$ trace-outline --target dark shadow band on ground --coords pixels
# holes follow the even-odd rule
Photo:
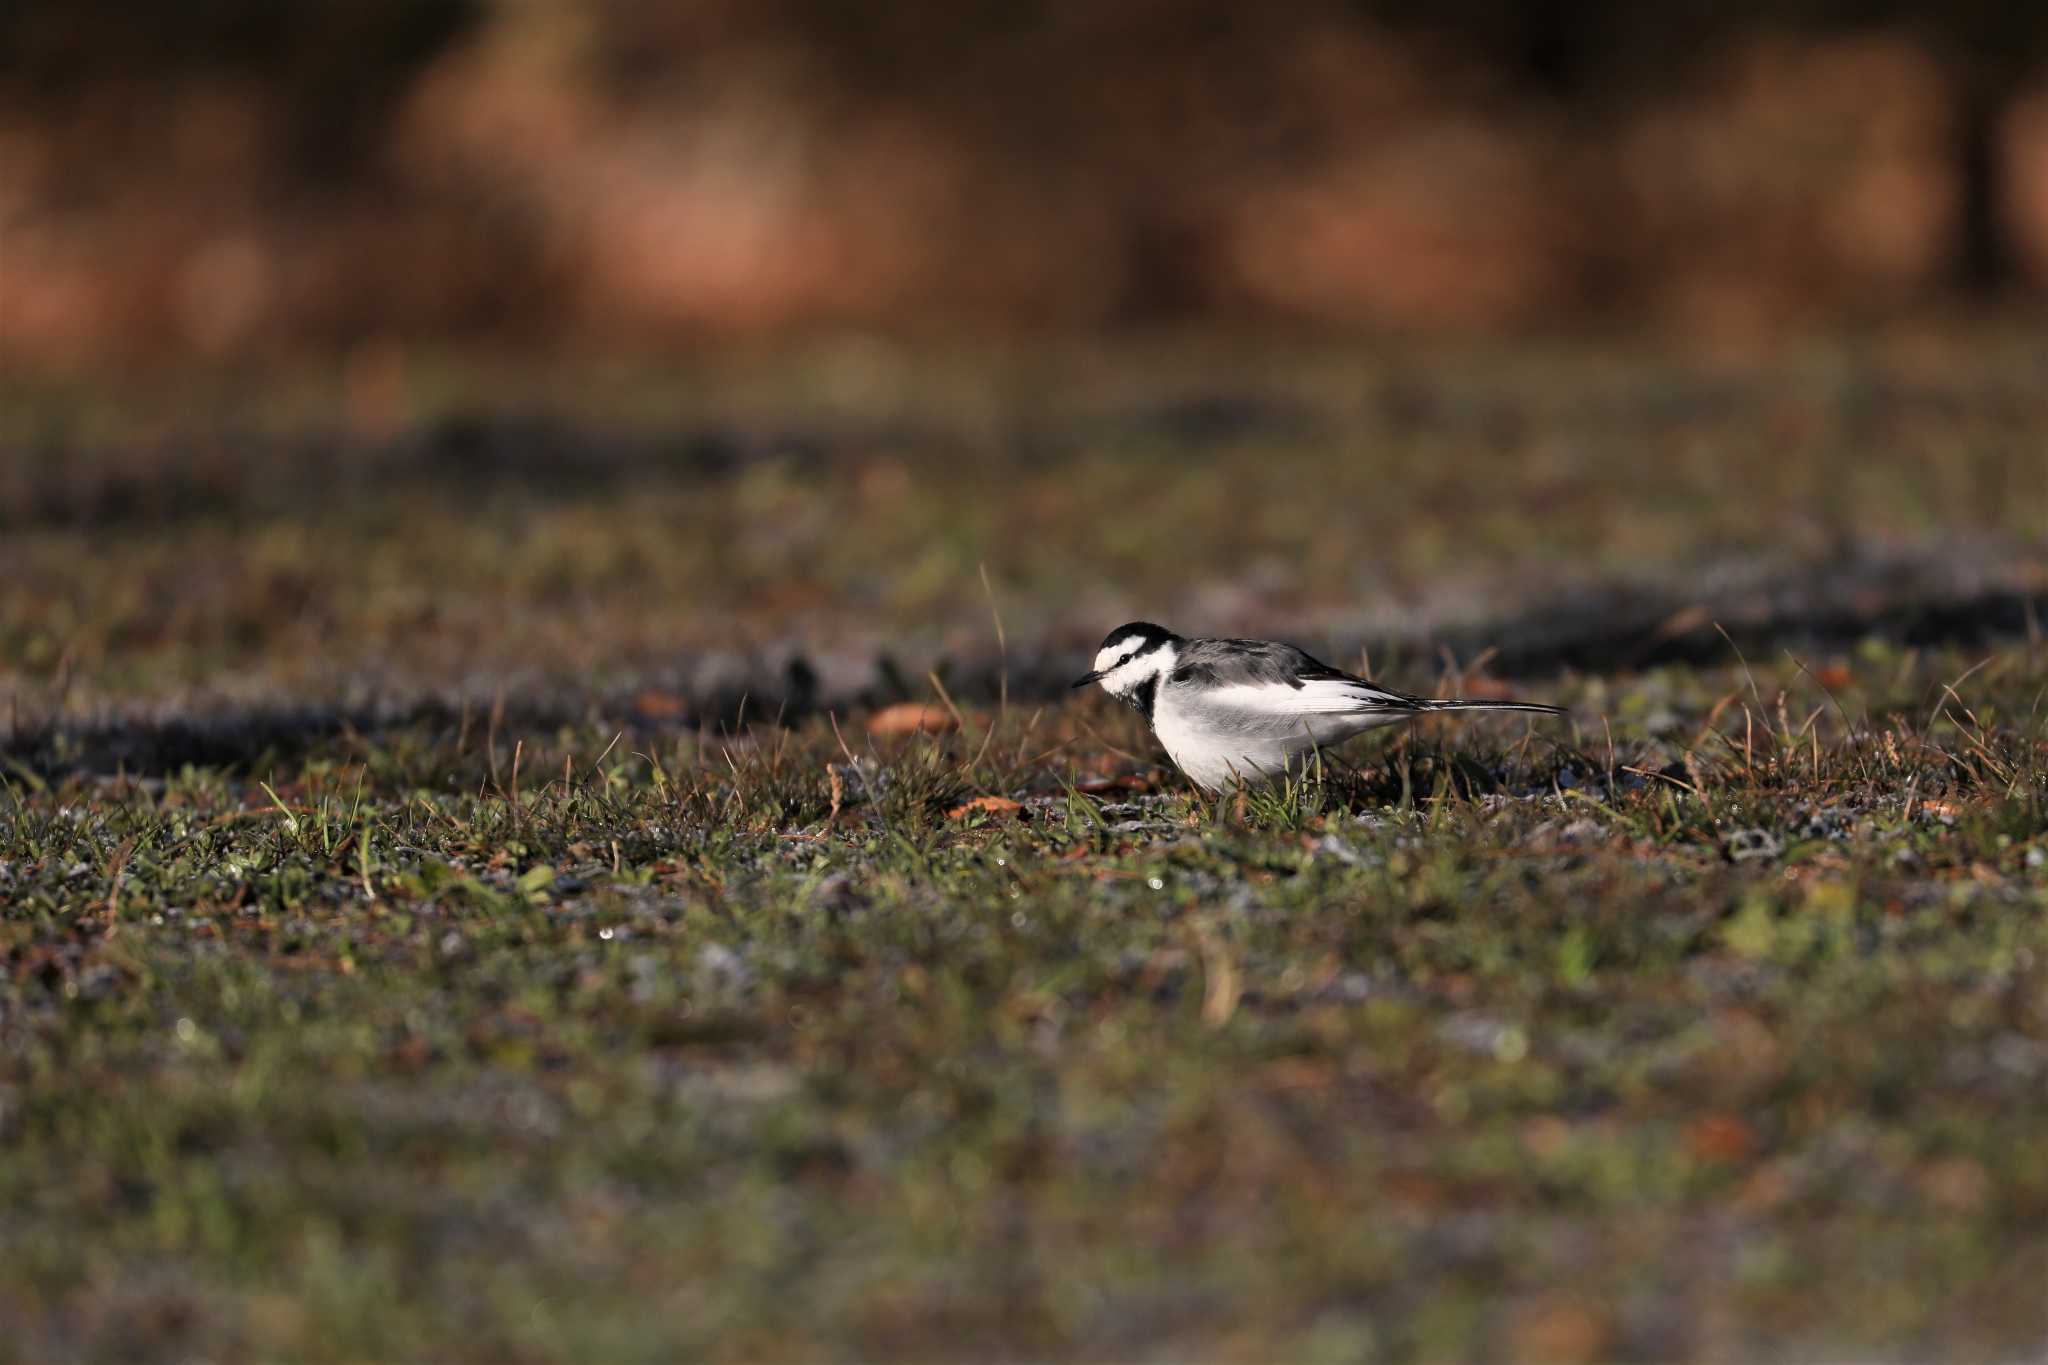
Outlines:
[[[0,745],[0,774],[58,780],[67,775],[165,776],[189,766],[256,773],[351,735],[372,736],[404,728],[481,733],[486,725],[509,736],[586,726],[650,733],[687,731],[724,732],[759,723],[793,723],[828,711],[840,714],[929,694],[905,680],[925,676],[879,653],[860,684],[827,688],[810,662],[798,656],[776,664],[737,658],[717,673],[726,681],[699,687],[655,675],[630,694],[596,695],[571,689],[487,698],[413,698],[351,709],[313,706],[253,708],[88,726],[26,725]],[[1934,600],[1895,600],[1876,606],[1807,603],[1759,612],[1755,603],[1714,605],[1637,595],[1575,601],[1488,624],[1447,628],[1372,641],[1375,652],[1434,660],[1443,651],[1469,661],[1490,650],[1489,672],[1525,682],[1568,674],[1614,675],[1664,666],[1711,667],[1790,654],[1803,659],[1876,638],[1905,648],[1981,648],[2018,640],[2038,641],[2048,613],[2048,595],[2003,590]],[[956,703],[983,707],[1006,695],[1012,704],[1058,704],[1069,695],[1068,683],[1085,665],[1085,650],[1048,648],[940,660],[934,669]]]
[[[25,441],[0,439],[0,459],[14,468],[12,480],[0,480],[0,530],[171,528],[194,521],[257,519],[380,496],[446,493],[464,497],[603,498],[637,486],[693,487],[768,462],[809,473],[869,456],[1045,461],[1097,446],[1151,443],[1192,450],[1246,440],[1302,442],[1326,436],[1332,421],[1304,405],[1253,394],[1206,394],[1134,405],[1096,416],[1017,419],[994,440],[921,419],[880,421],[596,423],[549,414],[455,412],[390,436],[366,436],[334,430],[282,437],[244,430],[203,438],[76,449],[61,436]]]

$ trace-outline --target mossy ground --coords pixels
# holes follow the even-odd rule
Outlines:
[[[1518,692],[1571,707],[1570,723],[1481,720],[1357,742],[1297,788],[1203,801],[1161,765],[1134,719],[1095,700],[969,706],[956,733],[869,738],[855,714],[733,730],[603,714],[546,728],[474,716],[321,732],[210,766],[135,771],[64,759],[63,731],[94,708],[230,707],[238,674],[267,701],[334,697],[330,666],[448,679],[571,639],[578,661],[775,616],[741,589],[783,574],[777,518],[861,498],[861,474],[824,454],[816,485],[742,467],[704,495],[757,518],[695,564],[691,603],[652,598],[688,577],[656,554],[659,498],[524,488],[450,516],[446,487],[146,519],[132,543],[99,512],[16,525],[4,660],[17,708],[0,800],[0,1358],[307,1360],[1787,1358],[2015,1359],[2048,1337],[2048,651],[2028,640],[1923,651],[1875,637],[1842,654],[1516,680]],[[1941,487],[1937,526],[2027,534],[2023,413],[1972,403],[1877,422],[1856,483],[1867,517],[1896,528]],[[1589,538],[1573,572],[1632,542],[1607,519],[1715,466],[1571,495],[1625,444],[1570,446],[1619,385],[1617,361],[1505,434],[1424,413],[1416,440],[1491,470],[1497,445],[1552,448],[1563,489],[1541,539]],[[868,475],[875,505],[939,541],[935,598],[864,587],[843,545],[812,576],[829,603],[866,602],[876,625],[987,611],[982,532],[943,542],[940,512],[974,498],[913,452]],[[1114,571],[1130,521],[1111,500],[1081,528],[1021,497],[978,512],[1032,547],[1002,589],[1012,636],[1062,585]],[[1741,515],[1673,501],[1667,571],[1744,527],[1796,524],[1798,506]],[[1818,466],[1770,472],[1764,409],[1703,419],[1777,492]],[[1255,551],[1221,495],[1174,505],[1225,566]],[[1060,471],[1136,479],[1113,449],[1016,475],[1023,489],[1079,498]],[[1237,438],[1193,449],[1184,493],[1261,467]],[[1914,461],[1931,431],[1952,436],[1959,463],[1929,475]],[[1450,511],[1398,528],[1402,547],[1457,533]],[[1312,467],[1313,432],[1285,439],[1270,468]],[[1339,425],[1393,468],[1397,435]],[[1494,575],[1524,552],[1488,551],[1483,516],[1474,562]],[[642,569],[597,551],[645,543]],[[1388,680],[1429,687],[1412,660]]]

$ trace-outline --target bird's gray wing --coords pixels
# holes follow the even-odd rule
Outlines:
[[[1511,711],[1561,714],[1558,708],[1529,703],[1487,700],[1427,700],[1381,686],[1329,666],[1293,646],[1265,641],[1197,638],[1177,646],[1176,665],[1161,692],[1172,697],[1174,710],[1196,719],[1197,727],[1211,734],[1286,739],[1309,737],[1321,743],[1428,712]]]
[[[1206,638],[1189,640],[1177,646],[1176,665],[1168,682],[1190,688],[1278,688],[1297,693],[1313,693],[1318,702],[1347,702],[1353,706],[1404,710],[1424,708],[1420,699],[1369,682],[1328,665],[1294,646],[1272,641]]]
[[[1198,719],[1199,728],[1214,735],[1258,736],[1273,739],[1331,739],[1421,712],[1425,705],[1413,697],[1381,687],[1326,665],[1293,646],[1263,641],[1204,639],[1178,646],[1176,664],[1161,695],[1171,695],[1175,711]]]

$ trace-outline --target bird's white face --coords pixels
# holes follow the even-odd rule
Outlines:
[[[1128,636],[1108,643],[1097,654],[1094,664],[1097,680],[1104,689],[1119,700],[1131,701],[1148,681],[1162,677],[1174,667],[1175,651],[1170,641],[1153,641],[1149,649],[1145,636]]]

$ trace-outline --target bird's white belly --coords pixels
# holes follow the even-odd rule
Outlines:
[[[1397,714],[1295,716],[1258,724],[1218,725],[1218,718],[1191,707],[1161,706],[1154,715],[1154,731],[1176,765],[1199,785],[1214,791],[1237,781],[1272,780],[1301,769],[1310,755],[1359,733],[1407,718]]]

